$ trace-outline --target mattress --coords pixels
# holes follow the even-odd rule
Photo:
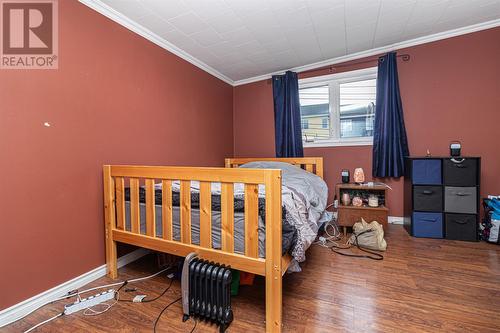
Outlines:
[[[234,253],[244,254],[245,245],[244,230],[244,212],[234,212]],[[220,211],[212,211],[212,247],[215,249],[221,249],[221,215]],[[200,209],[191,208],[191,242],[196,245],[200,245]],[[177,241],[181,241],[180,234],[180,208],[173,205],[172,209],[173,231],[173,239]],[[259,257],[265,258],[265,227],[264,222],[259,215],[258,242]],[[163,233],[162,226],[162,209],[161,205],[155,205],[156,223],[156,236],[161,238]],[[146,231],[146,207],[144,203],[140,203],[140,230],[143,235]],[[130,203],[126,200],[125,204],[126,216],[125,220],[126,230],[131,230],[130,207]],[[291,247],[291,242],[282,248],[285,254]]]

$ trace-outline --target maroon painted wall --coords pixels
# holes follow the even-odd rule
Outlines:
[[[59,70],[0,70],[0,227],[0,242],[1,284],[0,310],[97,267],[105,263],[102,191],[102,164],[191,165],[223,166],[223,158],[233,155],[232,110],[232,87],[75,1],[59,1]],[[52,127],[44,127],[43,122],[49,122]]]
[[[456,139],[462,140],[464,155],[482,156],[482,194],[493,193],[500,194],[500,151],[498,147],[498,130],[500,122],[500,28],[496,28],[400,50],[398,52],[411,54],[410,62],[399,62],[399,78],[411,155],[425,155],[428,148],[433,155],[449,155],[449,141]],[[274,130],[272,88],[269,81],[261,81],[234,88],[234,144],[236,156],[269,156],[274,154]],[[325,164],[325,178],[333,192],[334,184],[340,181],[340,170],[344,168],[352,170],[356,167],[363,167],[366,175],[371,176],[371,146],[350,147],[307,148],[304,153],[308,156],[323,156]],[[401,180],[382,179],[394,189],[389,194],[390,216],[403,216],[403,188]],[[352,70],[377,65],[375,61],[369,64],[338,67],[337,72]],[[328,70],[313,72],[307,76],[330,74]]]

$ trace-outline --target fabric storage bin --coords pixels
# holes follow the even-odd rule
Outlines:
[[[445,214],[445,219],[446,239],[454,240],[473,241],[477,241],[477,215],[459,214],[449,214]]]
[[[412,161],[412,180],[413,184],[424,184],[428,185],[437,184],[437,185],[442,183],[441,164],[441,159],[416,159]]]
[[[414,212],[412,224],[413,228],[413,236],[418,237],[439,238],[443,238],[443,218],[441,213],[432,213],[418,212]]]
[[[442,201],[443,201],[442,186],[421,186],[414,186],[413,193],[413,210],[418,211],[433,211],[435,212],[442,211],[443,206]]]
[[[473,158],[471,159],[463,158],[459,158],[453,159],[444,159],[443,171],[444,175],[444,185],[457,186],[474,186],[478,185],[478,175],[477,177],[478,160]]]
[[[445,212],[456,213],[462,213],[477,214],[477,191],[476,187],[457,187],[445,186]]]

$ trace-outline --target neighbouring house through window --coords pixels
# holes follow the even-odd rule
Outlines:
[[[299,80],[299,92],[303,142],[305,146],[367,145],[372,143],[376,96],[376,83],[377,67],[335,74]]]

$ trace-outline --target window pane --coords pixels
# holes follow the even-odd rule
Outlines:
[[[340,138],[360,137],[373,136],[373,126],[375,109],[376,93],[376,79],[366,80],[340,84],[340,113],[341,131]]]
[[[327,84],[322,86],[307,88],[303,88],[299,90],[302,132],[303,140],[311,142],[321,139],[326,139],[330,138],[330,126],[329,103],[329,88]]]

